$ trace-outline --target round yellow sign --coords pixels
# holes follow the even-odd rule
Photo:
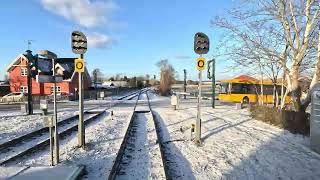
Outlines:
[[[197,61],[196,68],[200,71],[201,71],[205,69],[205,58],[201,57],[199,57],[198,59],[197,57]]]
[[[84,66],[85,66],[84,61],[83,59],[75,59],[75,63],[74,61],[75,67],[75,71],[80,73],[85,71],[83,70],[85,69]]]
[[[81,62],[77,62],[76,67],[76,68],[80,70],[81,69],[83,68],[83,63]]]

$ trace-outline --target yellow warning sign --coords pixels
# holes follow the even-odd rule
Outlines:
[[[74,61],[75,67],[75,71],[78,72],[84,72],[85,67],[84,62],[84,60],[82,59],[75,59],[75,63]]]
[[[196,66],[199,71],[201,71],[205,69],[205,58],[201,57],[199,57],[198,59],[197,57],[197,62]]]

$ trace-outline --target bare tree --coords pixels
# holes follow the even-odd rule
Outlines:
[[[234,44],[239,56],[245,59],[253,59],[264,67],[273,63],[277,67],[279,63],[285,78],[287,87],[285,95],[291,92],[294,105],[296,111],[305,111],[306,106],[302,105],[301,100],[301,89],[298,82],[299,76],[304,70],[310,68],[315,62],[316,46],[314,46],[318,29],[316,28],[319,24],[319,0],[308,0],[304,1],[296,0],[245,0],[246,8],[229,10],[230,17],[237,23],[231,23],[225,18],[219,17],[212,23],[221,28],[227,29],[230,33],[229,38],[235,39]],[[282,108],[284,103],[285,98],[282,98]],[[227,48],[230,43],[223,46]],[[316,67],[315,71],[320,71]],[[316,82],[319,77],[315,77]],[[245,60],[245,64],[249,63]]]
[[[8,74],[5,74],[4,77],[4,82],[7,84],[9,84],[9,80],[10,82]]]
[[[114,79],[117,81],[120,81],[121,79],[121,75],[123,74],[119,73],[117,74],[116,75]]]
[[[100,70],[99,68],[95,68],[92,72],[94,86],[95,88],[95,98],[97,101],[98,97],[98,93],[97,86],[98,83],[102,83],[103,79],[103,75]]]
[[[163,60],[161,60],[155,64],[160,68],[160,85],[159,90],[162,96],[163,95],[168,95],[171,89],[171,85],[173,84],[175,80],[175,76],[176,72],[172,65],[170,64],[169,63],[167,59]]]
[[[310,86],[312,88],[318,81],[319,83],[320,77],[320,30],[318,33],[318,40],[317,55],[317,62],[315,68],[315,72],[312,79]]]

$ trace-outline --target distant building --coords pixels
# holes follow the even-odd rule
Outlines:
[[[102,83],[102,86],[105,87],[128,87],[128,82],[126,81],[106,81]]]
[[[58,58],[57,61],[55,74],[63,76],[63,82],[57,83],[56,91],[65,93],[70,94],[75,94],[78,88],[78,73],[74,73],[74,58]],[[7,68],[8,78],[9,76],[10,92],[28,92],[27,81],[27,65],[28,59],[22,54],[17,56]],[[32,94],[35,95],[40,95],[40,96],[52,94],[53,90],[53,83],[39,83],[34,79],[32,79]],[[38,62],[39,70],[39,75],[52,75],[53,69],[52,63],[51,59],[47,59],[39,58]],[[83,85],[85,90],[89,89],[91,82],[91,78],[86,68],[84,75],[84,81]]]

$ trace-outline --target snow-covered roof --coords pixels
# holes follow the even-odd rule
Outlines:
[[[56,61],[56,67],[61,68],[61,69],[63,72],[63,79],[65,80],[71,80],[74,74],[74,59],[76,58],[58,58]],[[51,75],[52,73],[52,60],[50,59],[42,58],[38,58],[38,66],[39,70],[41,73]],[[19,65],[21,61],[21,58],[26,61],[28,60],[23,54],[19,54],[12,62],[7,68],[6,71],[8,72],[12,71],[15,66],[15,65]],[[87,69],[86,72],[87,74]]]
[[[20,60],[22,57],[23,60],[27,60],[27,58],[22,54],[20,54],[7,66],[6,71],[9,72],[15,67],[13,66],[20,64]]]
[[[43,72],[51,72],[52,70],[52,62],[47,60],[48,59],[43,59],[39,58],[38,61],[38,66],[40,71]]]

